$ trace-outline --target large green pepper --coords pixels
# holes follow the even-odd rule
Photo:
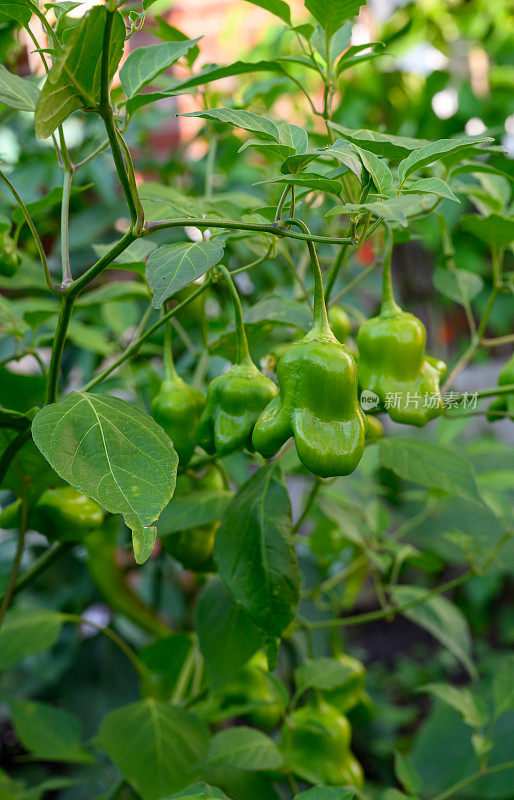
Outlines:
[[[192,457],[196,443],[196,433],[198,421],[205,405],[205,398],[201,392],[187,384],[178,374],[175,368],[172,351],[171,332],[171,326],[168,322],[165,332],[164,373],[165,378],[158,394],[153,400],[151,406],[151,413],[156,422],[161,426],[172,441],[179,458],[180,466],[185,468]]]
[[[315,282],[313,329],[300,341],[293,343],[279,361],[276,372],[281,391],[263,411],[255,426],[253,440],[254,448],[265,457],[272,457],[290,437],[294,436],[298,457],[308,470],[321,477],[347,475],[354,471],[362,456],[365,442],[366,420],[358,401],[357,367],[354,359],[337,340],[329,326],[323,294],[322,277],[314,247],[309,243]]]
[[[198,572],[215,571],[215,566],[213,559],[215,535],[220,523],[220,521],[195,526],[162,538],[163,548],[186,568]],[[187,495],[194,498],[194,491],[218,491],[227,489],[227,484],[223,472],[215,465],[210,465],[204,475],[199,476],[193,475],[188,471],[179,475],[178,474],[174,496]]]
[[[333,786],[362,788],[364,783],[362,768],[350,749],[351,729],[348,719],[336,709],[323,700],[315,699],[292,713],[282,726],[280,746],[288,766],[295,775],[314,784]]]
[[[510,419],[514,419],[514,390],[498,397],[491,403],[488,409],[487,416],[488,421],[493,422],[503,418],[505,415],[511,415]],[[504,386],[514,385],[514,353],[504,366],[501,371],[498,378],[498,386]]]
[[[392,236],[388,230],[383,271],[383,296],[380,314],[364,323],[358,332],[357,339],[359,354],[358,374],[361,390],[367,390],[377,395],[381,408],[385,408],[393,421],[422,427],[430,420],[441,414],[444,408],[439,384],[446,371],[445,362],[425,356],[426,330],[422,322],[412,314],[403,311],[394,300],[390,267],[392,247]]]
[[[207,392],[207,403],[198,425],[197,436],[198,444],[209,453],[216,453],[220,458],[245,446],[251,447],[252,434],[255,423],[263,409],[277,393],[276,385],[258,370],[250,356],[242,315],[240,300],[230,275],[225,267],[221,267],[231,293],[235,312],[236,334],[236,361],[230,370],[214,379],[209,385]]]

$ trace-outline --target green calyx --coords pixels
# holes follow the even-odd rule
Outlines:
[[[357,368],[354,359],[337,340],[329,326],[324,300],[322,278],[314,248],[311,243],[311,260],[315,281],[313,329],[300,341],[293,343],[280,359],[277,368],[277,375],[280,391],[261,415],[254,428],[253,443],[256,450],[268,458],[276,454],[290,437],[294,437],[299,459],[309,471],[321,477],[347,475],[354,471],[362,457],[365,440],[366,421],[358,402]]]
[[[179,458],[180,466],[185,467],[189,462],[195,449],[197,424],[205,404],[205,399],[202,393],[187,384],[177,373],[173,362],[171,338],[171,327],[168,323],[166,328],[164,361],[165,371],[165,379],[158,394],[153,400],[151,406],[151,414],[154,419],[163,429],[172,441]]]
[[[347,718],[335,708],[322,700],[314,700],[293,712],[283,725],[281,733],[280,747],[288,766],[296,776],[317,785],[332,786],[352,786],[362,789],[364,782],[362,768],[350,750],[351,728]]]
[[[502,419],[507,414],[514,414],[514,392],[497,397],[489,406],[487,416],[488,422],[493,422]],[[499,374],[498,381],[498,386],[505,386],[514,385],[514,353],[509,360],[504,366]]]
[[[259,371],[250,357],[242,316],[241,304],[229,273],[225,267],[221,267],[231,293],[235,312],[237,353],[236,362],[229,371],[217,377],[209,384],[206,405],[198,425],[197,436],[197,443],[210,454],[216,453],[220,458],[243,447],[251,447],[253,427],[261,412],[277,393],[277,386]]]
[[[359,356],[358,376],[361,389],[373,392],[378,396],[382,408],[386,408],[393,421],[422,427],[430,420],[441,414],[444,408],[439,385],[447,367],[443,361],[425,356],[426,330],[422,322],[412,314],[403,311],[394,300],[390,267],[392,243],[389,231],[386,243],[384,267],[382,307],[379,316],[366,321],[359,330],[357,337]]]

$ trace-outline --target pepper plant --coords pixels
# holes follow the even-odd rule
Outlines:
[[[512,167],[495,135],[457,133],[433,141],[394,131],[347,127],[352,84],[364,69],[373,77],[389,42],[352,43],[352,25],[366,0],[306,0],[296,19],[284,0],[247,0],[270,14],[270,51],[232,63],[197,67],[203,45],[151,12],[152,1],[101,3],[76,16],[77,3],[2,0],[0,18],[7,67],[0,69],[1,118],[22,136],[33,130],[46,176],[42,193],[26,177],[30,153],[2,165],[1,217],[0,520],[5,567],[0,576],[0,713],[12,730],[1,753],[0,789],[5,797],[114,798],[262,798],[432,800],[511,797],[514,762],[507,732],[514,723],[514,654],[507,633],[498,652],[483,638],[473,642],[482,597],[500,597],[512,547],[512,451],[493,437],[514,419],[512,361],[480,391],[464,383],[471,360],[512,345],[512,333],[493,334],[498,307],[512,319],[514,216],[511,201]],[[439,247],[435,284],[440,302],[460,306],[470,333],[465,345],[445,353],[408,295],[399,306],[396,255],[425,236]],[[197,103],[195,140],[206,155],[195,161],[184,146],[166,162],[150,160],[152,123],[177,112],[186,93]],[[378,630],[394,639],[403,623],[425,655],[381,672],[373,645]],[[29,37],[45,75],[19,75],[16,68],[23,36]],[[469,236],[482,259],[482,275],[462,266],[454,242]],[[82,700],[67,690],[55,702],[55,686],[83,663],[76,678]],[[465,438],[478,417],[490,426],[481,438]],[[109,678],[105,689],[95,670],[108,653]],[[136,47],[142,26],[156,42]],[[291,108],[291,120],[278,114],[279,98]]]

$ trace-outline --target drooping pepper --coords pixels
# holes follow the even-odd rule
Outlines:
[[[161,541],[164,549],[187,569],[199,572],[214,571],[216,567],[213,558],[215,535],[220,523],[219,520],[190,528],[162,537]],[[199,477],[193,476],[188,472],[178,475],[174,497],[185,495],[194,498],[194,491],[214,491],[225,490],[227,486],[224,474],[216,465],[210,465],[205,474]]]
[[[260,372],[251,358],[242,317],[241,303],[231,277],[226,267],[221,267],[231,294],[235,313],[236,361],[230,370],[214,379],[208,386],[206,405],[198,425],[197,436],[197,443],[210,454],[216,453],[220,458],[245,446],[251,447],[253,429],[256,421],[263,409],[277,393],[277,386]]]
[[[511,418],[514,418],[514,390],[496,398],[490,405],[488,409],[487,416],[488,421],[493,422],[501,419],[508,415],[512,415]],[[504,366],[501,371],[498,378],[498,386],[507,386],[514,385],[514,353]]]
[[[241,716],[253,725],[268,731],[274,730],[279,725],[285,714],[286,704],[274,677],[269,672],[266,657],[262,651],[258,651],[246,664],[239,675],[218,691],[221,699],[220,708],[227,709],[240,707],[244,710]]]
[[[281,391],[263,411],[255,426],[253,440],[254,448],[265,457],[272,457],[290,437],[294,436],[298,457],[307,469],[321,477],[326,477],[349,474],[355,470],[362,456],[365,442],[366,422],[358,401],[357,367],[354,359],[337,340],[330,328],[324,300],[322,276],[314,246],[309,243],[315,286],[313,327],[301,341],[293,343],[279,361],[276,372]],[[308,232],[303,223],[295,220],[295,224]]]
[[[322,699],[317,698],[292,713],[282,726],[280,746],[288,767],[300,778],[317,785],[362,788],[364,783],[362,768],[350,749],[351,727],[346,717]]]
[[[172,351],[171,326],[169,322],[165,329],[164,358],[164,379],[159,392],[153,400],[151,406],[151,413],[156,422],[160,425],[172,441],[179,458],[179,463],[182,468],[186,466],[192,457],[196,443],[196,432],[199,418],[205,405],[205,398],[201,392],[187,384],[178,374],[175,368]]]
[[[423,324],[416,316],[402,310],[394,299],[391,276],[392,235],[389,229],[386,238],[383,272],[383,294],[380,314],[364,323],[358,332],[357,339],[359,354],[358,374],[361,389],[373,392],[379,397],[381,407],[386,409],[391,419],[397,422],[422,427],[430,420],[441,414],[444,408],[439,384],[446,371],[444,361],[425,356],[426,330]]]

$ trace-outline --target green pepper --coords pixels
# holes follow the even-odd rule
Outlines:
[[[348,654],[340,653],[335,657],[348,671],[348,675],[344,682],[339,686],[333,689],[323,691],[323,696],[326,701],[344,715],[351,709],[358,705],[365,694],[366,676],[366,671],[363,664]]]
[[[269,674],[267,661],[263,651],[258,651],[246,664],[239,675],[220,690],[219,694],[220,702],[219,706],[220,710],[240,707],[244,710],[241,717],[257,727],[270,731],[275,729],[280,723],[284,716],[286,709],[284,700],[275,683],[275,679]]]
[[[225,267],[221,267],[229,288],[234,305],[236,328],[236,361],[229,371],[214,379],[209,385],[207,392],[207,403],[198,425],[197,436],[198,444],[210,454],[216,453],[220,458],[246,446],[251,447],[253,429],[258,416],[264,408],[277,393],[277,388],[273,382],[258,370],[251,358],[243,322],[241,304],[235,287],[228,271]]]
[[[489,422],[493,422],[503,418],[506,415],[511,415],[511,419],[514,419],[514,389],[513,391],[502,395],[496,398],[489,406],[487,414],[487,418]],[[504,366],[501,371],[498,378],[498,386],[504,386],[514,385],[514,353]]]
[[[151,406],[151,414],[154,419],[163,429],[170,438],[179,457],[180,466],[184,468],[189,462],[195,449],[197,424],[205,404],[205,398],[201,392],[187,384],[178,374],[175,368],[172,351],[171,332],[171,326],[168,322],[165,330],[164,369],[164,379],[160,391],[153,400]]]
[[[215,540],[215,535],[220,523],[219,520],[211,523],[195,526],[162,538],[163,548],[186,568],[197,572],[214,571],[215,567],[213,556]],[[210,465],[204,475],[199,476],[193,475],[188,471],[179,475],[178,474],[174,496],[187,495],[194,498],[194,491],[216,491],[225,490],[227,486],[224,474],[216,465]]]
[[[345,787],[350,785],[362,789],[364,782],[362,768],[350,749],[351,729],[348,719],[336,709],[321,699],[315,699],[293,712],[282,726],[280,748],[291,771],[300,778],[314,784]]]
[[[421,427],[442,413],[444,408],[439,384],[446,371],[446,366],[443,361],[425,356],[426,330],[422,322],[412,314],[403,311],[394,300],[391,277],[392,236],[388,229],[383,268],[383,294],[380,314],[364,323],[358,332],[357,339],[359,354],[359,365],[358,370],[360,387],[377,395],[381,408],[385,408],[392,419],[397,422]]]
[[[86,534],[103,526],[106,513],[95,501],[70,486],[46,489],[40,496],[29,515],[29,524],[52,540],[67,541],[82,541]]]
[[[4,233],[0,247],[0,276],[13,277],[18,272],[20,265],[20,260],[16,251],[16,247],[11,237]]]
[[[369,444],[377,441],[383,437],[384,432],[384,428],[382,422],[376,417],[370,414],[366,414],[366,421],[367,425],[366,436],[366,440]]]
[[[301,341],[293,343],[277,364],[277,374],[280,392],[263,411],[255,426],[253,440],[254,448],[266,458],[273,456],[290,437],[294,436],[298,457],[307,469],[321,477],[326,477],[349,474],[355,470],[363,454],[366,426],[364,414],[359,405],[357,391],[358,387],[356,362],[344,346],[339,343],[330,329],[324,299],[321,272],[313,245],[309,242],[315,285],[313,327]]]
[[[352,331],[352,323],[350,317],[344,309],[337,305],[332,305],[328,311],[328,317],[330,326],[338,341],[342,344],[348,339]]]
[[[171,634],[170,628],[158,618],[151,608],[147,606],[129,584],[125,573],[117,561],[117,540],[119,521],[117,517],[112,517],[102,527],[88,533],[82,541],[87,552],[87,566],[92,579],[103,598],[112,610],[123,615],[143,630],[156,637],[165,637]]]

